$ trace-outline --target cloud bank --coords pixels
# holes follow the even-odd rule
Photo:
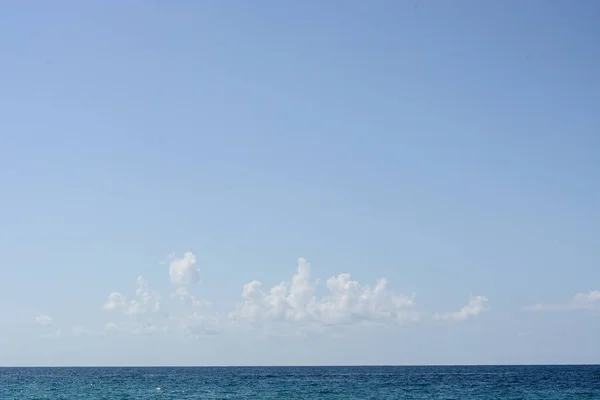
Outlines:
[[[262,328],[266,330],[276,330],[280,328],[291,328],[303,331],[317,330],[322,331],[331,327],[345,327],[355,325],[395,324],[418,320],[419,314],[414,310],[415,295],[398,294],[389,290],[387,279],[381,279],[373,285],[366,285],[352,279],[350,274],[344,273],[328,278],[323,288],[324,294],[320,296],[317,282],[311,279],[311,266],[305,258],[298,259],[297,270],[290,280],[264,290],[260,281],[254,280],[244,285],[242,291],[242,301],[224,318],[210,310],[211,303],[193,296],[194,285],[200,281],[200,270],[197,266],[197,257],[188,251],[180,259],[172,255],[169,265],[169,281],[176,288],[167,300],[168,307],[163,310],[159,294],[150,292],[144,277],[138,276],[135,298],[130,299],[118,292],[111,292],[101,307],[105,311],[118,314],[103,327],[106,334],[122,332],[139,334],[152,332],[177,331],[189,337],[212,335],[223,330],[242,328]]]
[[[241,291],[241,300],[223,315],[213,311],[211,303],[196,296],[201,275],[196,255],[190,251],[179,257],[171,254],[168,259],[168,283],[174,289],[163,299],[158,292],[150,290],[148,283],[142,276],[138,276],[135,283],[135,291],[125,294],[115,291],[109,293],[100,307],[110,317],[99,334],[105,335],[122,334],[142,334],[172,332],[190,338],[209,336],[228,331],[255,329],[270,334],[289,335],[330,332],[336,335],[348,328],[359,326],[392,326],[420,320],[416,308],[415,293],[408,295],[391,290],[386,279],[382,278],[371,284],[362,283],[353,279],[349,273],[342,273],[332,276],[321,283],[311,277],[311,265],[304,257],[297,260],[296,272],[287,280],[266,289],[258,279],[244,284]],[[475,317],[488,310],[486,296],[471,297],[466,306],[458,311],[433,315],[435,319],[460,321]],[[94,331],[78,326],[73,326],[66,331],[74,336],[95,335]],[[586,298],[579,295],[574,299],[580,304],[594,302],[599,292],[590,292]],[[52,317],[41,315],[36,318],[37,323],[44,326],[52,324]]]

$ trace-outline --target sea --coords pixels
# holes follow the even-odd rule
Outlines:
[[[433,399],[530,400],[600,399],[600,366],[407,366],[370,366],[366,367],[125,367],[101,368],[0,368],[0,400],[83,399],[87,400],[184,399],[337,399],[343,400],[362,399]]]

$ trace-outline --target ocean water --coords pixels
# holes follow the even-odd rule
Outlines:
[[[228,367],[220,368],[206,367],[194,368],[180,367],[114,368],[0,368],[0,400],[56,399],[116,400],[135,399],[344,399],[461,399],[507,400],[512,399],[600,399],[600,366],[474,366],[470,367]]]

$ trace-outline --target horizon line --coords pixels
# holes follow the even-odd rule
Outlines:
[[[524,363],[522,364],[336,364],[317,364],[313,365],[305,364],[300,365],[284,364],[244,365],[245,364],[199,365],[0,365],[0,368],[344,368],[353,367],[357,368],[364,367],[516,367],[539,366],[600,366],[600,363],[553,363],[549,364],[539,363]]]

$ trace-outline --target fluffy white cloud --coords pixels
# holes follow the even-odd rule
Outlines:
[[[112,310],[120,308],[125,307],[127,303],[126,297],[120,293],[116,292],[111,292],[113,293],[110,293],[107,300],[102,307],[102,309],[107,310]]]
[[[582,310],[593,310],[600,309],[600,291],[594,290],[586,293],[579,293],[574,295],[569,302],[562,304],[547,305],[543,304],[538,304],[525,308],[530,311],[559,311]]]
[[[35,320],[37,324],[44,326],[48,326],[52,325],[53,321],[52,318],[46,315],[38,315]]]
[[[297,272],[292,278],[291,282],[283,282],[265,291],[259,281],[253,281],[244,285],[242,296],[245,301],[229,316],[232,321],[243,321],[252,323],[269,322],[297,323],[313,327],[317,329],[334,325],[348,325],[360,323],[373,323],[398,322],[418,319],[418,314],[410,309],[414,304],[414,296],[400,295],[387,291],[387,280],[382,279],[373,287],[351,280],[350,274],[340,274],[327,280],[326,284],[329,294],[320,298],[316,296],[317,283],[310,280],[311,265],[304,259],[299,258]]]
[[[398,295],[387,290],[387,280],[381,278],[373,289],[351,280],[349,274],[341,274],[336,277],[329,278],[326,284],[331,294],[320,301],[319,308],[323,321],[327,323],[338,324],[349,323],[355,321],[369,321],[373,322],[413,320],[417,318],[416,312],[406,310],[414,305],[414,296]]]
[[[454,320],[459,321],[468,319],[470,317],[474,317],[488,310],[487,304],[488,300],[485,296],[475,296],[470,299],[466,306],[465,306],[460,310],[456,312],[451,312],[439,314],[434,314],[434,319],[449,320]]]
[[[199,281],[199,270],[196,266],[197,258],[192,252],[186,252],[182,258],[174,258],[170,263],[169,268],[170,280],[173,285],[185,285],[194,284]]]

